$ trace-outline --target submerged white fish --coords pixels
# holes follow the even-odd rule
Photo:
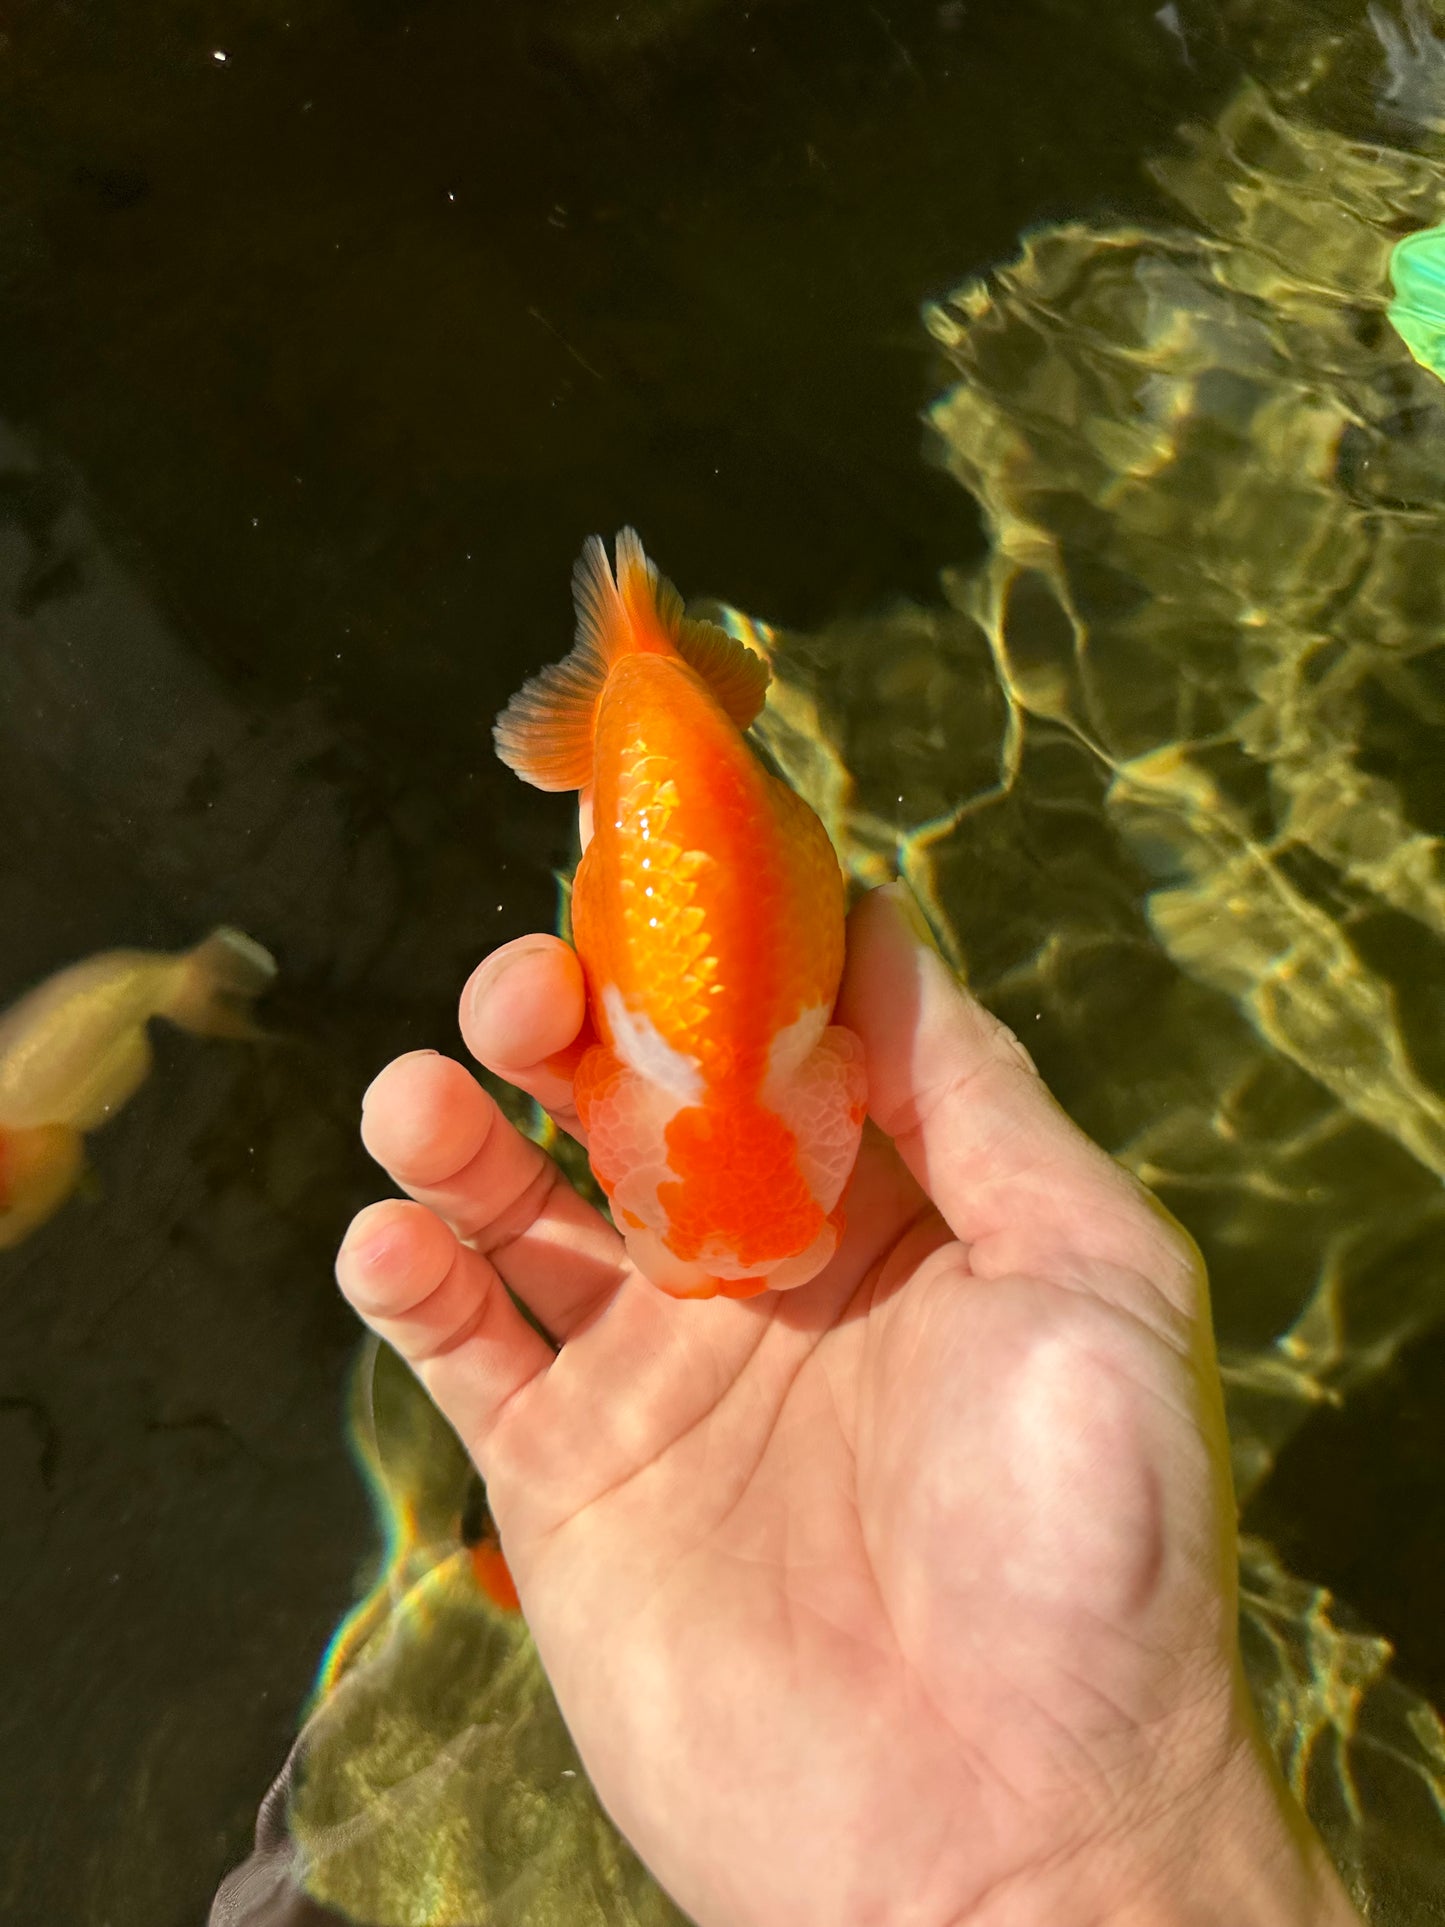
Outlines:
[[[223,926],[190,951],[176,954],[129,950],[106,952],[66,968],[27,994],[0,1019],[0,1248],[15,1245],[61,1206],[83,1171],[83,1135],[104,1123],[137,1089],[152,1068],[147,1022],[158,1015],[196,1034],[239,1037],[256,1034],[249,1007],[276,975],[275,961],[264,948],[239,932]]]

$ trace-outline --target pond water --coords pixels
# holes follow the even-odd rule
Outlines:
[[[313,1703],[312,1846],[350,1812],[328,1760],[397,1778],[359,1739],[378,1695],[425,1760],[505,1706],[535,1719],[532,1753],[471,1751],[442,1801],[576,1775],[521,1630],[444,1595],[467,1480],[423,1409],[360,1341],[329,1272],[340,1229],[378,1187],[354,1131],[361,1090],[398,1049],[456,1047],[455,992],[484,949],[551,920],[573,837],[564,802],[521,791],[490,753],[490,717],[570,631],[569,570],[583,535],[631,521],[685,591],[723,600],[775,657],[772,749],[822,811],[860,882],[902,863],[975,988],[1017,1028],[1074,1116],[1157,1187],[1209,1256],[1244,1512],[1250,1674],[1283,1760],[1380,1920],[1430,1920],[1444,1886],[1445,1568],[1445,1053],[1442,1049],[1445,386],[1411,361],[1385,321],[1389,245],[1445,210],[1445,22],[1419,0],[864,3],[860,0],[541,0],[482,9],[452,0],[16,5],[0,22],[0,1007],[63,964],[121,943],[178,950],[223,921],[262,941],[280,965],[263,1044],[198,1042],[158,1026],[154,1074],[90,1149],[86,1192],[0,1261],[0,1493],[6,1652],[0,1909],[6,1918],[174,1927],[199,1919]],[[553,1813],[555,1868],[613,1882],[603,1920],[665,1917],[578,1787]],[[325,1861],[320,1897],[377,1924],[408,1918],[396,1822]],[[375,1503],[392,1529],[382,1587],[331,1654],[354,1658],[388,1612],[406,1634],[347,1704],[311,1690],[330,1638],[376,1570]],[[504,1920],[593,1919],[482,1861],[425,1865],[460,1922],[505,1885]]]

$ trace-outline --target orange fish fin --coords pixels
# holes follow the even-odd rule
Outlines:
[[[530,678],[497,719],[492,733],[499,758],[524,780],[545,791],[579,790],[592,780],[595,709],[607,676],[607,664],[586,638],[563,661]]]
[[[612,666],[632,651],[680,655],[708,685],[719,704],[740,729],[748,728],[762,708],[770,673],[764,660],[716,625],[685,618],[681,597],[647,557],[636,531],[628,527],[617,535],[615,577],[600,537],[589,538],[573,571],[573,588],[577,619],[576,640],[569,656],[530,679],[506,707],[494,726],[494,741],[501,760],[532,785],[551,792],[583,788],[592,778],[596,707]]]
[[[498,718],[492,733],[499,758],[518,775],[540,789],[554,792],[581,788],[592,780],[596,706],[612,664],[633,646],[629,618],[617,589],[601,538],[589,537],[572,575],[577,624],[574,648],[564,660],[529,679]]]
[[[714,1280],[717,1290],[717,1295],[735,1299],[746,1299],[760,1295],[769,1289],[769,1279],[765,1276],[730,1280]]]
[[[615,580],[602,537],[589,537],[573,570],[572,584],[577,623],[573,657],[585,651],[599,663],[604,680],[607,670],[637,646],[635,619],[639,610],[645,621],[652,602],[644,594],[634,611],[626,591],[640,567],[644,577],[655,583],[656,572],[643,553],[636,532],[624,528],[617,540],[617,575]]]
[[[716,700],[740,729],[749,727],[763,707],[771,671],[761,657],[717,625],[684,617],[682,598],[646,556],[635,530],[626,527],[617,538],[617,590],[634,635],[643,646],[672,646],[709,687]]]
[[[477,1586],[493,1605],[509,1613],[521,1613],[520,1601],[515,1582],[499,1545],[494,1542],[482,1541],[470,1549],[470,1561]]]
[[[616,542],[616,593],[633,647],[671,655],[676,646],[676,634],[682,620],[682,601],[673,585],[661,576],[655,564],[646,555],[637,532],[629,526],[619,532]]]
[[[705,681],[718,702],[740,731],[748,728],[763,709],[771,670],[762,658],[718,626],[706,621],[682,619],[675,639],[680,654]]]

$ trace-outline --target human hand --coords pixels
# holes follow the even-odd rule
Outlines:
[[[1267,1763],[1243,1686],[1237,1650],[1233,1502],[1203,1273],[1195,1248],[1161,1208],[1057,1109],[1016,1040],[957,988],[894,885],[854,909],[839,1015],[866,1048],[872,1112],[839,1254],[811,1284],[749,1300],[674,1301],[632,1271],[616,1235],[455,1061],[418,1052],[383,1070],[364,1104],[364,1142],[411,1198],[371,1205],[351,1225],[337,1262],[341,1285],[361,1315],[413,1365],[477,1462],[542,1660],[601,1799],[651,1870],[702,1927],[1229,1922],[1353,1921],[1320,1847]],[[463,993],[462,1030],[472,1053],[577,1131],[564,1052],[582,1026],[584,995],[576,956],[557,939],[530,936],[489,957]],[[505,1284],[557,1340],[556,1351],[519,1314]]]

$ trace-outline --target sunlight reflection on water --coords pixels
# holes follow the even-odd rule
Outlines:
[[[947,607],[912,608],[803,639],[728,616],[773,656],[779,680],[760,734],[827,823],[860,884],[903,868],[971,986],[1020,1032],[1073,1116],[1155,1188],[1197,1238],[1210,1264],[1241,1502],[1248,1502],[1309,1414],[1376,1376],[1445,1306],[1445,1058],[1431,1028],[1445,932],[1436,728],[1445,713],[1445,393],[1383,326],[1390,246],[1445,205],[1445,130],[1421,110],[1442,57],[1424,9],[1414,4],[1312,30],[1290,8],[1225,10],[1268,80],[1245,83],[1212,128],[1191,130],[1155,172],[1191,226],[1059,226],[1030,235],[1016,260],[931,307],[926,322],[953,375],[930,415],[938,451],[987,515],[989,559],[946,580]],[[398,1445],[377,1484],[397,1508],[443,1494],[430,1537],[414,1535],[318,1703],[294,1819],[320,1897],[398,1924],[423,1885],[436,1921],[483,1919],[504,1893],[509,1921],[584,1920],[664,1920],[671,1911],[615,1839],[587,1790],[524,1634],[468,1587],[454,1528],[466,1470],[430,1436],[400,1375],[388,1391]],[[1432,1709],[1391,1674],[1389,1647],[1252,1535],[1241,1543],[1248,1674],[1278,1756],[1371,1918],[1401,1924],[1433,1917],[1445,1876],[1445,1732]],[[1361,97],[1418,143],[1409,150],[1361,140]]]

